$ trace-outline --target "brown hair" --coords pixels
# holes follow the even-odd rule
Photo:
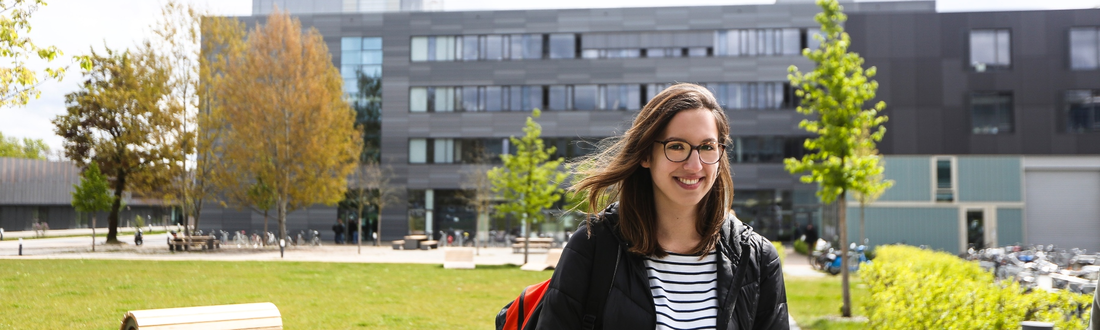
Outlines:
[[[624,238],[631,243],[629,251],[636,254],[663,257],[668,253],[658,245],[656,230],[656,213],[652,178],[648,169],[641,166],[641,162],[649,158],[655,141],[675,115],[683,110],[708,109],[716,118],[719,143],[728,144],[729,126],[728,119],[710,91],[700,85],[681,83],[672,86],[659,93],[644,106],[635,118],[630,129],[621,136],[607,139],[601,143],[601,151],[573,163],[573,167],[581,178],[570,189],[579,193],[583,191],[587,198],[589,214],[598,215],[604,205],[618,200],[619,230]],[[733,186],[728,157],[723,155],[718,163],[717,178],[710,192],[701,200],[697,215],[696,230],[703,239],[691,252],[695,255],[704,255],[715,247],[728,209],[732,206]]]

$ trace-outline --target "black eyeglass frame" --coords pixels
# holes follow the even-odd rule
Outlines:
[[[659,140],[653,142],[662,144],[662,151],[666,158],[668,160],[675,163],[683,162],[688,160],[693,150],[697,154],[701,163],[709,165],[713,165],[719,163],[721,160],[721,154],[726,150],[726,145],[716,142],[705,142],[699,145],[693,145],[686,141],[679,139],[668,139],[663,141]],[[690,147],[688,155],[683,160],[672,160],[667,153],[667,143],[671,142],[681,142],[688,145]],[[700,147],[710,144],[712,143],[719,147],[719,158],[713,162],[707,162],[702,159]]]

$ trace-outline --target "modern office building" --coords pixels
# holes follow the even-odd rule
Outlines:
[[[818,222],[826,238],[837,233],[810,186],[783,170],[782,159],[804,154],[797,103],[787,79],[789,65],[808,72],[814,65],[800,55],[801,49],[816,47],[816,6],[810,0],[780,0],[770,5],[447,12],[437,1],[254,0],[254,16],[239,18],[254,26],[277,6],[321,33],[344,80],[349,100],[359,109],[375,108],[377,157],[395,172],[390,182],[403,188],[402,202],[381,212],[383,240],[397,239],[413,230],[475,229],[474,212],[462,202],[464,174],[478,167],[481,151],[492,157],[510,151],[508,136],[519,136],[532,107],[542,109],[543,136],[565,158],[592,151],[590,142],[622,133],[645,101],[671,83],[703,83],[715,93],[731,121],[731,154],[737,215],[773,239],[787,235],[795,223]],[[878,99],[887,102],[888,133],[878,149],[886,156],[886,177],[897,185],[866,209],[866,234],[873,244],[900,242],[958,252],[973,244],[1058,244],[1100,250],[1100,168],[1100,9],[996,12],[938,13],[933,1],[843,2],[852,49],[878,70]],[[257,230],[264,217],[230,209],[207,209],[201,223],[214,229]],[[288,226],[291,232],[308,227],[325,232],[341,212],[337,207],[317,206],[291,214]],[[858,237],[859,204],[849,203],[850,237]]]

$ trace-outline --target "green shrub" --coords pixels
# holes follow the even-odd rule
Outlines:
[[[793,245],[795,252],[804,255],[809,255],[809,247],[807,243],[803,240],[795,240],[795,241]]]
[[[1037,291],[1027,294],[1013,281],[994,282],[992,274],[983,270],[975,263],[965,261],[947,253],[924,250],[907,245],[878,246],[876,262],[861,268],[860,275],[869,286],[871,301],[867,306],[870,329],[1019,329],[1022,321],[1041,321],[1055,323],[1058,329],[1083,329],[1087,326],[1088,314],[1079,312],[1079,307],[1087,306],[1092,298],[1067,292],[1051,293]]]
[[[775,246],[776,249],[782,265],[785,263],[785,249],[782,243],[776,242],[772,242],[773,246]]]

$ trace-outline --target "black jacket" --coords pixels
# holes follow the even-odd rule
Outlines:
[[[626,251],[629,243],[624,241],[616,227],[618,223],[617,205],[613,205],[601,215],[601,220],[594,222],[590,239],[583,224],[569,240],[563,251],[542,302],[541,311],[536,329],[580,329],[590,279],[598,280],[611,274],[591,275],[596,239],[615,239],[623,251],[603,313],[598,322],[602,329],[656,329],[655,309],[643,257]],[[759,329],[789,329],[789,325],[784,282],[777,251],[770,242],[730,215],[723,226],[717,248],[719,255],[718,284],[717,292],[719,309],[716,329],[754,330]]]

